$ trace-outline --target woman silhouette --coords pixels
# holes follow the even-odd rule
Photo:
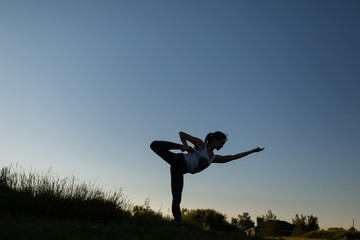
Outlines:
[[[205,169],[212,163],[224,163],[241,158],[255,152],[259,152],[265,149],[263,148],[256,148],[249,151],[227,156],[214,155],[214,151],[215,149],[219,151],[228,139],[224,133],[218,131],[213,133],[209,133],[206,137],[204,142],[198,138],[183,132],[179,133],[182,144],[180,144],[164,141],[153,141],[150,146],[153,151],[168,163],[170,164],[171,180],[171,187],[173,199],[172,200],[172,211],[175,221],[178,226],[183,226],[181,215],[180,205],[183,186],[183,175],[187,173],[195,174]],[[169,150],[180,150],[188,153],[174,153]],[[193,147],[189,146],[188,142],[192,143]]]

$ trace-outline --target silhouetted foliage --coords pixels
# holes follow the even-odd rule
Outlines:
[[[307,217],[301,214],[300,217],[297,213],[295,217],[292,221],[295,226],[295,228],[293,234],[295,236],[303,235],[305,233],[313,231],[319,230],[318,219],[319,218],[315,217],[312,215],[307,216]]]
[[[280,222],[276,220],[267,220],[269,221],[265,221],[261,227],[260,225],[260,230],[263,235],[266,236],[280,236],[284,235],[282,233]]]
[[[164,221],[164,219],[161,213],[158,213],[151,209],[150,206],[150,198],[147,198],[142,206],[134,206],[132,210],[133,220],[137,221],[139,223],[147,223],[157,221]]]
[[[277,220],[277,216],[273,213],[272,212],[270,209],[265,216],[263,216],[265,222],[269,221],[273,221]]]
[[[309,215],[307,218],[307,226],[306,231],[308,232],[310,231],[314,231],[319,230],[319,226],[318,222],[319,224],[318,218],[313,216],[314,215]]]
[[[266,215],[260,216],[262,217],[257,217],[257,221],[261,236],[280,236],[281,234],[281,227],[276,219],[277,218],[275,214],[270,210],[269,210]]]
[[[226,231],[236,231],[236,228],[232,225],[226,221],[226,216],[212,209],[199,209],[195,210],[183,210],[183,218],[185,222],[196,224],[200,226],[205,230]]]
[[[295,228],[293,234],[295,236],[297,236],[305,233],[306,231],[307,224],[306,221],[306,216],[305,216],[301,214],[300,217],[297,213],[295,217],[292,221],[292,222],[295,226]]]
[[[61,179],[54,177],[51,171],[41,174],[34,172],[27,173],[12,171],[11,167],[3,167],[0,171],[0,216],[7,216],[16,217],[20,216],[29,217],[34,217],[38,219],[77,220],[105,223],[114,222],[126,222],[133,225],[140,226],[146,225],[159,226],[174,225],[173,219],[163,217],[160,212],[156,212],[150,208],[150,199],[146,199],[144,204],[140,206],[135,206],[130,210],[130,205],[127,199],[123,196],[122,191],[110,192],[105,192],[91,184],[82,183],[73,177]],[[319,231],[318,218],[311,215],[306,217],[297,214],[293,220],[294,225],[278,220],[275,214],[270,209],[265,216],[257,217],[258,228],[262,236],[284,236],[295,228],[294,234],[309,238],[346,239],[359,239],[359,233],[353,228],[348,231],[336,228],[325,231]],[[190,225],[192,229],[202,229],[223,232],[246,230],[253,227],[254,223],[247,212],[231,220],[232,224],[226,221],[226,216],[212,209],[205,209],[189,210],[183,209],[183,219],[186,224]]]
[[[303,235],[302,236],[302,237],[307,238],[318,239],[341,240],[345,239],[350,240],[355,240],[360,239],[360,233],[357,231],[344,230],[343,228],[329,228],[326,232],[325,230],[313,231],[309,232]]]
[[[60,179],[53,176],[50,171],[44,174],[40,174],[32,172],[27,174],[23,172],[19,173],[7,167],[3,167],[0,171],[0,212],[18,216],[29,216],[52,219],[73,219],[89,221],[104,222],[118,221],[131,216],[127,210],[127,200],[123,195],[121,190],[113,193],[109,192],[106,193],[90,184],[80,183],[74,178],[68,179]]]
[[[253,227],[254,227],[255,223],[252,221],[250,216],[249,213],[245,212],[241,215],[239,213],[238,218],[232,218],[231,220],[231,224],[237,227],[242,231],[244,231]]]
[[[286,236],[290,236],[294,229],[294,226],[291,224],[287,222],[278,220],[276,215],[270,210],[269,210],[267,214],[260,217],[257,217],[257,222],[259,229],[259,235],[263,237]]]

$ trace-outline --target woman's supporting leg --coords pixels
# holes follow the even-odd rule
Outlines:
[[[172,166],[171,167],[170,169],[171,173],[171,187],[173,199],[172,200],[172,212],[175,219],[175,221],[178,226],[182,226],[183,225],[180,206],[182,193],[183,187],[183,176],[184,174],[178,169]]]
[[[177,154],[171,152],[170,150],[176,150],[181,149],[181,145],[179,144],[174,143],[165,141],[155,141],[151,143],[150,147],[154,152],[171,165],[175,165],[174,164]]]
[[[163,159],[170,164],[171,180],[171,189],[173,198],[172,203],[172,211],[175,221],[178,226],[182,226],[183,225],[181,216],[181,212],[180,205],[183,187],[184,182],[183,181],[183,175],[188,172],[187,166],[183,154],[176,154],[171,152],[170,150],[174,150],[181,149],[182,145],[170,142],[162,141],[153,141],[150,146],[153,151]]]

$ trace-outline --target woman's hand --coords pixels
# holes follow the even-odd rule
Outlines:
[[[182,153],[183,152],[186,151],[190,153],[193,153],[194,151],[194,149],[192,147],[183,145],[181,148]]]
[[[258,147],[258,148],[252,150],[252,152],[259,152],[265,149],[263,148]]]
[[[194,147],[195,148],[193,149],[189,151],[190,150],[184,150],[190,152],[194,152],[194,149],[197,149],[195,150],[200,150],[204,148],[205,147],[205,143],[200,139],[196,137],[194,137],[188,134],[183,132],[179,132],[181,142],[182,142],[184,146],[188,146],[187,141],[188,141],[194,145]]]

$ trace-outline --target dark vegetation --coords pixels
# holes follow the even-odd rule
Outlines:
[[[61,179],[53,175],[51,171],[41,174],[34,171],[27,173],[20,168],[4,167],[0,171],[0,239],[65,239],[69,240],[76,239],[175,239],[249,239],[285,236],[298,236],[306,238],[327,239],[359,239],[359,233],[354,229],[348,231],[343,229],[333,229],[319,231],[318,221],[317,217],[311,216],[296,215],[292,224],[277,220],[275,215],[270,211],[265,215],[257,218],[257,236],[246,236],[245,231],[255,226],[249,214],[245,212],[237,218],[233,218],[228,223],[226,216],[212,209],[201,209],[191,210],[183,209],[182,213],[185,225],[185,229],[175,227],[172,218],[150,209],[150,199],[146,199],[144,204],[140,206],[133,206],[123,194],[121,189],[111,192],[106,192],[90,183],[83,183],[73,177]],[[284,230],[284,223],[293,226],[291,232]]]
[[[2,167],[0,171],[0,239],[94,239],[211,239],[246,239],[247,237],[236,230],[223,232],[208,228],[204,230],[200,224],[189,223],[184,229],[176,227],[172,219],[168,217],[164,217],[160,212],[156,212],[150,208],[150,198],[141,206],[132,206],[120,189],[113,192],[106,192],[90,183],[83,183],[73,177],[61,179],[57,177],[50,171],[41,174],[34,171],[27,173],[18,168]]]
[[[353,228],[353,227],[348,230],[346,230],[342,228],[329,228],[329,229],[325,231],[325,230],[314,231],[308,232],[303,235],[303,237],[307,238],[316,239],[328,239],[332,240],[343,239],[345,240],[350,239],[360,239],[360,233]]]
[[[2,167],[0,174],[0,209],[1,213],[10,214],[16,216],[29,216],[56,220],[71,219],[101,222],[103,223],[120,220],[126,218],[130,214],[126,210],[128,203],[124,197],[121,190],[114,192],[105,192],[91,184],[82,183],[74,178],[67,178],[61,179],[54,177],[50,171],[44,174],[33,172],[28,173],[12,171],[12,169],[7,167]]]

